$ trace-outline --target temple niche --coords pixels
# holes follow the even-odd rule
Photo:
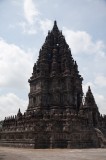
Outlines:
[[[3,122],[2,127],[0,131],[0,145],[3,146],[26,147],[27,148],[88,148],[92,148],[105,147],[106,143],[106,138],[105,140],[106,132],[106,115],[102,116],[99,111],[90,87],[89,85],[85,98],[83,95],[82,84],[83,79],[78,70],[78,66],[75,60],[73,59],[71,51],[62,33],[58,28],[56,21],[54,21],[54,25],[51,31],[49,31],[44,43],[39,52],[39,56],[37,61],[34,65],[32,75],[28,81],[30,86],[29,101],[26,111],[22,114],[20,108],[17,115],[5,118]]]

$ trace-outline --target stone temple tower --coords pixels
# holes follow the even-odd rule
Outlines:
[[[82,100],[83,95],[82,86],[82,81],[83,79],[79,73],[77,64],[74,60],[72,56],[71,51],[61,31],[59,30],[55,20],[54,24],[53,29],[49,31],[45,41],[42,47],[39,52],[39,56],[37,62],[34,64],[32,76],[30,77],[29,82],[30,86],[29,101],[27,109],[23,115],[19,109],[17,115],[5,118],[2,127],[0,131],[0,145],[5,146],[27,147],[30,148],[82,148],[99,147],[103,146],[104,142],[103,135],[99,130],[100,129],[106,136],[106,116],[101,116],[90,88],[89,86],[84,103]]]
[[[80,74],[79,75],[78,67],[76,61],[73,60],[71,53],[71,51],[68,45],[65,40],[65,38],[59,30],[55,20],[53,28],[51,32],[49,31],[44,44],[43,45],[39,53],[39,57],[37,63],[34,64],[32,76],[29,81],[30,85],[29,101],[29,105],[27,111],[27,112],[31,113],[29,112],[35,111],[39,109],[44,110],[51,110],[51,111],[60,109],[61,111],[69,109],[72,112],[77,113],[79,110],[82,99],[83,92],[82,91],[82,78]]]

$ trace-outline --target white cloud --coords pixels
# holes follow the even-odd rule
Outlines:
[[[28,102],[22,99],[21,99],[14,94],[12,93],[8,93],[4,95],[1,95],[0,98],[0,113],[2,113],[0,116],[0,120],[3,120],[4,118],[5,117],[13,115],[16,115],[18,111],[19,107],[20,108],[22,112],[26,112],[25,111],[27,108]]]
[[[23,31],[23,33],[30,34],[28,35],[36,34],[38,31],[39,30],[43,31],[44,34],[46,34],[48,30],[52,28],[53,22],[51,20],[47,19],[43,19],[39,16],[40,14],[40,12],[36,6],[36,2],[31,0],[24,0],[24,16],[26,20],[27,21],[23,21],[17,24],[22,27]]]
[[[99,85],[101,87],[106,87],[106,77],[101,75],[99,76],[97,76],[95,80],[95,84]]]
[[[63,28],[63,31],[66,37],[66,39],[68,43],[72,49],[73,54],[83,54],[81,53],[89,54],[93,54],[98,55],[102,57],[106,56],[105,55],[104,51],[105,47],[104,43],[102,42],[104,41],[99,40],[95,42],[92,39],[91,34],[90,36],[87,32],[83,31],[73,31],[66,28]]]
[[[106,97],[103,95],[95,93],[95,99],[100,112],[100,113],[105,114],[106,114]]]
[[[27,49],[29,50],[26,52],[25,51],[14,44],[10,44],[5,41],[2,39],[0,39],[0,87],[1,91],[0,100],[0,113],[2,114],[0,118],[0,119],[5,117],[3,116],[9,116],[10,114],[15,115],[20,107],[23,112],[27,107],[27,101],[20,98],[16,95],[17,93],[24,97],[25,93],[22,91],[29,91],[29,87],[28,80],[29,79],[31,75],[34,62],[34,61],[36,58],[37,57],[33,58],[33,53],[31,49]],[[16,93],[16,94],[12,93],[11,90],[14,91],[15,89]],[[2,92],[3,90],[3,94]],[[27,99],[28,101],[28,98]]]
[[[33,54],[30,52],[26,52],[14,44],[9,44],[2,39],[0,39],[0,87],[4,88],[6,87],[19,88],[23,89],[28,87],[28,85],[27,81],[30,76],[32,71],[32,67],[34,62],[33,61]]]
[[[37,33],[37,28],[33,25],[31,25],[25,22],[21,22],[17,24],[22,27],[24,35],[25,34],[32,35]]]
[[[44,34],[47,34],[48,30],[52,30],[51,29],[53,25],[53,22],[51,20],[47,19],[43,20],[39,20],[41,30],[42,30]]]
[[[40,17],[37,19],[35,19],[33,24],[32,25],[24,21],[17,24],[19,25],[17,26],[21,26],[23,30],[23,33],[25,34],[34,35],[32,34],[37,34],[38,31],[42,31],[44,35],[46,35],[49,29],[50,30],[51,30],[53,25],[53,22],[51,20],[47,19],[41,19]],[[12,28],[11,25],[10,27]]]
[[[24,15],[23,15],[26,21],[23,21],[23,20],[20,22],[18,22],[18,26],[21,26],[23,30],[23,33],[26,34],[32,35],[37,33],[38,27],[38,19],[39,19],[38,17],[40,13],[37,8],[35,2],[34,4],[33,0],[24,0],[23,8],[24,10]]]
[[[48,33],[46,32],[51,29],[53,25],[53,22],[51,20],[47,19],[42,19],[40,15],[40,12],[37,7],[36,1],[30,0],[24,0],[23,8],[24,10],[24,15],[23,15],[26,20],[27,21],[23,21],[23,20],[20,22],[18,22],[18,26],[22,27],[23,31],[24,34],[28,34],[30,35],[37,34],[37,33],[40,29],[44,34]]]
[[[35,16],[36,18],[39,14],[39,12],[36,6],[35,7],[35,2],[34,4],[32,0],[24,0],[24,14],[26,19],[28,23],[32,25],[34,22]]]

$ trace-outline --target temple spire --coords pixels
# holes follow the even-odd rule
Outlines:
[[[20,108],[19,109],[17,115],[17,117],[18,119],[22,117],[22,114]]]
[[[91,89],[89,85],[88,88],[88,92],[91,92]]]
[[[19,107],[18,114],[22,113],[21,112],[20,109]]]
[[[88,106],[97,107],[97,105],[96,105],[94,97],[91,90],[90,86],[88,86],[88,90],[86,94],[85,101],[85,105]]]
[[[90,86],[88,86],[88,90],[86,94],[86,98],[88,96],[92,97],[92,99],[94,99],[93,94],[92,94]]]
[[[57,21],[55,19],[54,23],[54,27],[57,27]]]
[[[53,29],[51,30],[55,31],[58,31],[59,30],[57,24],[56,20],[55,19]]]

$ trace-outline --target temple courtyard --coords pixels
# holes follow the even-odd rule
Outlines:
[[[28,149],[14,148],[0,147],[0,160],[106,160],[106,149]]]

